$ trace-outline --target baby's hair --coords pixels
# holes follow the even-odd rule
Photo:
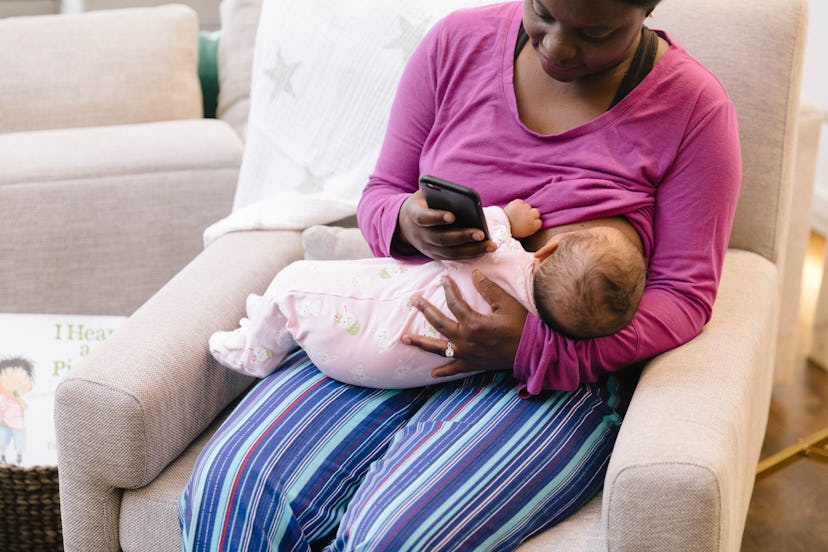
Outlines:
[[[629,238],[619,233],[618,239],[611,239],[606,234],[592,231],[581,231],[561,235],[557,249],[541,265],[536,272],[533,291],[536,305],[541,319],[554,330],[570,337],[579,339],[597,337],[614,333],[626,326],[632,320],[641,298],[646,279],[646,267],[642,254]]]
[[[34,380],[34,366],[32,362],[22,357],[10,357],[8,358],[0,359],[0,373],[4,372],[7,369],[18,368],[26,372],[30,380]]]

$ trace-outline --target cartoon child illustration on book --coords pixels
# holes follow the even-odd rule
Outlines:
[[[6,464],[6,452],[10,444],[13,444],[16,455],[16,463],[20,465],[25,449],[25,420],[24,411],[28,407],[22,396],[31,391],[33,386],[33,362],[21,357],[14,357],[0,360],[0,464]]]

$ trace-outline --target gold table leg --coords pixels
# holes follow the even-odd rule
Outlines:
[[[778,452],[759,462],[757,469],[756,479],[759,479],[771,474],[802,458],[809,458],[828,463],[828,427],[821,430]]]

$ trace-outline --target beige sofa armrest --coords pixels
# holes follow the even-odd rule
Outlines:
[[[727,256],[713,318],[698,338],[651,361],[645,369],[614,448],[604,488],[603,515],[609,551],[644,552],[650,550],[716,551],[738,551],[765,428],[772,384],[779,272],[774,264],[753,253],[731,250]]]
[[[166,5],[161,7],[114,10],[66,15],[49,15],[0,19],[0,52],[15,52],[0,59],[0,132],[145,122],[202,117],[201,83],[198,78],[198,22],[196,12],[184,5]]]
[[[30,312],[129,315],[202,250],[202,230],[230,212],[242,154],[242,144],[233,129],[222,121],[201,119],[129,125],[0,134],[3,168],[0,172],[0,297],[1,312]]]
[[[209,247],[147,302],[123,326],[62,381],[56,392],[55,417],[64,537],[67,550],[117,550],[120,489],[142,487],[156,478],[211,422],[230,402],[250,385],[252,380],[216,365],[207,351],[207,339],[214,330],[235,327],[243,313],[245,298],[251,292],[261,293],[280,268],[302,256],[300,233],[287,231],[231,233]]]

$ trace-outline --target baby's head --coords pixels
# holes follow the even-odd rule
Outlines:
[[[540,252],[534,272],[533,294],[541,319],[552,328],[570,337],[581,339],[609,335],[623,328],[632,320],[641,298],[646,280],[646,266],[640,250],[622,231],[608,226],[596,226],[555,236]]]

